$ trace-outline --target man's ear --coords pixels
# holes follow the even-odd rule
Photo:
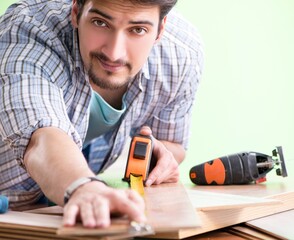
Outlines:
[[[160,25],[159,28],[158,34],[157,38],[155,42],[156,43],[160,40],[164,32],[165,27],[167,19],[167,16],[165,16],[162,20]]]
[[[77,28],[78,26],[78,7],[77,0],[73,0],[72,4],[71,17],[71,21],[74,28]]]

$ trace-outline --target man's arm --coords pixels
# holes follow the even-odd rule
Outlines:
[[[94,173],[89,168],[80,150],[67,134],[58,128],[49,127],[36,130],[32,135],[31,139],[24,156],[24,162],[28,172],[31,176],[39,185],[46,196],[51,200],[59,205],[63,206],[63,199],[66,188],[76,180],[83,177],[93,177]],[[101,182],[94,181],[85,184],[78,188],[72,195],[64,209],[64,225],[74,225],[76,221],[77,216],[81,217],[84,226],[89,227],[94,227],[98,226],[105,227],[110,225],[110,213],[114,212],[128,215],[131,220],[140,221],[145,221],[144,210],[144,203],[141,197],[133,191],[129,190],[116,190],[106,186]]]
[[[57,204],[62,206],[63,202],[63,195],[67,187],[78,178],[94,176],[94,175],[88,167],[84,159],[82,154],[76,145],[65,132],[57,128],[47,127],[49,128],[41,128],[35,131],[33,134],[24,156],[24,162],[29,174],[39,185],[46,196]]]
[[[185,149],[184,148],[181,144],[161,140],[161,141],[166,148],[172,153],[175,159],[178,163],[179,165],[185,159],[186,153]]]

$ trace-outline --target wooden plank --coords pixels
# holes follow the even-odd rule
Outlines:
[[[281,202],[277,200],[273,199],[261,198],[251,197],[238,195],[228,194],[215,193],[202,191],[193,190],[189,189],[188,192],[189,197],[191,200],[191,202],[195,209],[203,211],[209,211],[227,209],[239,208],[254,206],[261,206],[277,204],[281,204]]]
[[[62,225],[62,217],[60,216],[46,215],[29,213],[12,211],[9,211],[4,214],[0,214],[0,226],[3,226],[4,223],[7,226],[12,226],[19,225],[20,227],[32,229],[36,229],[42,231],[44,230],[45,232],[50,231],[54,231]]]
[[[181,183],[163,184],[144,188],[144,197],[146,208],[147,224],[149,224],[155,232],[168,232],[188,228],[196,227],[201,225],[200,219],[198,217],[185,189]],[[59,234],[69,234],[74,236],[81,235],[86,236],[93,235],[97,235],[100,229],[84,229],[76,227],[72,228],[67,228],[61,227],[58,231]]]
[[[162,238],[169,239],[181,239],[197,235],[203,233],[230,226],[240,223],[245,222],[262,217],[270,215],[291,209],[294,209],[294,192],[286,192],[286,193],[274,195],[267,198],[281,202],[281,204],[277,204],[260,206],[254,206],[241,208],[225,209],[210,211],[200,211],[196,209],[197,213],[201,220],[202,224],[200,227],[188,229],[181,229],[177,231],[166,233],[159,233],[154,236],[150,236],[158,239]]]
[[[155,231],[160,232],[174,231],[182,228],[182,229],[200,226],[200,221],[189,198],[185,189],[182,184],[179,183],[175,184],[163,184],[146,188],[145,191],[144,197],[146,204],[146,214],[148,221]],[[62,208],[58,207],[50,207],[52,208],[36,209],[30,212],[21,212],[9,211],[5,214],[0,216],[0,227],[28,231],[26,230],[34,231],[45,234],[57,234],[64,236],[95,236],[118,235],[125,234],[126,237],[145,235],[147,232],[137,232],[131,231],[129,221],[125,218],[112,219],[111,227],[103,229],[100,228],[94,229],[85,228],[80,225],[71,228],[62,226]]]
[[[187,240],[244,240],[244,237],[240,236],[235,235],[237,234],[232,234],[228,232],[225,231],[225,229],[223,230],[218,230],[203,234],[191,237],[186,239]],[[249,240],[248,238],[247,240]],[[260,240],[259,238],[258,240]]]
[[[63,214],[63,208],[60,206],[51,206],[49,207],[38,208],[36,209],[26,210],[25,212],[29,213],[42,214],[62,216]]]
[[[146,215],[148,220],[148,224],[157,232],[168,231],[176,229],[196,227],[201,225],[200,219],[195,212],[194,206],[191,202],[186,190],[180,182],[176,184],[163,184],[144,188],[144,198],[146,205]],[[63,209],[58,206],[54,206],[54,207],[35,209],[26,212],[33,213],[55,215],[62,215]],[[58,232],[68,233],[68,230]],[[73,228],[72,231],[76,231]],[[79,234],[77,230],[76,234]]]
[[[154,236],[155,238],[178,239],[194,236],[217,229],[234,225],[248,221],[293,209],[294,207],[294,187],[293,183],[294,179],[294,175],[290,175],[286,178],[282,178],[271,173],[270,181],[260,184],[237,185],[215,186],[197,186],[193,184],[187,184],[187,188],[208,193],[219,194],[229,194],[262,198],[280,201],[283,203],[278,205],[257,206],[237,208],[233,208],[220,210],[208,211],[203,211],[196,209],[202,222],[202,226],[197,228],[189,229],[183,229],[165,234],[158,234]],[[209,206],[210,202],[217,197],[212,197],[207,200],[207,206]],[[294,162],[287,163],[287,167],[294,167]],[[193,197],[197,199],[197,195]],[[289,222],[284,224],[289,225]]]
[[[12,228],[0,228],[0,238],[1,240],[4,238],[14,239],[31,240],[38,239],[38,240],[42,239],[42,240],[46,239],[63,240],[69,240],[67,239],[73,240],[80,239],[77,237],[78,238],[74,238],[66,236],[57,236],[55,233],[35,231],[30,230],[18,229],[14,227]]]
[[[239,226],[234,226],[226,229],[225,231],[232,234],[236,236],[242,237],[242,239],[253,240],[264,240],[262,239],[271,240],[275,240],[277,239],[267,234],[248,227],[241,225],[237,225]]]
[[[147,212],[148,221],[157,231],[154,236],[148,236],[155,238],[180,239],[196,235],[236,224],[272,214],[294,208],[294,192],[279,194],[269,197],[259,201],[258,206],[255,206],[251,198],[241,197],[241,207],[237,209],[236,204],[231,208],[232,201],[227,205],[222,203],[219,210],[216,205],[208,207],[208,211],[203,205],[196,209],[197,215],[195,213],[195,208],[187,196],[187,193],[181,184],[164,184],[151,187],[145,189]],[[9,210],[8,214],[0,215],[0,228],[7,227],[10,223],[12,227],[18,225],[17,229],[22,230],[30,230],[40,232],[56,234],[58,228],[61,234],[65,229],[61,228],[62,216],[14,212]],[[92,235],[99,236],[100,229],[84,229],[80,226],[66,230],[63,234],[68,234],[76,236],[88,235],[90,239]],[[224,194],[215,194],[211,195],[202,191],[203,197],[208,203],[213,197],[219,199],[220,204]],[[54,207],[53,212],[59,215],[62,209],[58,207]],[[193,198],[201,198],[201,191],[199,191]],[[38,213],[46,213],[49,209],[43,209]],[[249,203],[244,203],[245,199],[250,199]],[[128,224],[127,219],[125,223],[126,231]],[[260,204],[265,200],[265,205]],[[234,198],[238,201],[238,195]],[[68,235],[63,235],[59,237],[65,237]],[[225,196],[226,203],[228,196]],[[184,227],[179,229],[182,225]]]
[[[171,231],[175,229],[197,227],[201,225],[200,219],[197,215],[193,206],[190,200],[186,190],[180,182],[176,184],[164,184],[156,185],[149,187],[145,187],[145,192],[146,214],[149,223],[153,228],[155,232],[162,232]]]
[[[266,217],[261,218],[247,222],[246,225],[259,230],[260,231],[264,232],[273,236],[276,238],[285,239],[294,239],[294,235],[293,226],[292,220],[294,219],[294,210],[290,210],[288,211],[287,211],[276,214]],[[284,223],[288,221],[288,224]]]
[[[73,237],[73,235],[76,236],[83,236],[87,235],[88,236],[92,235],[94,236],[101,235],[101,230],[99,229],[91,229],[90,232],[88,228],[84,228],[80,225],[78,225],[73,228],[59,227],[58,231],[57,229],[57,234],[62,235],[66,237],[67,236]],[[121,237],[123,232],[127,232],[129,229],[129,221],[126,219],[122,218],[118,218],[116,219],[112,219],[112,227],[108,228],[105,230],[108,235],[112,228],[112,232],[116,232],[120,229],[119,233]],[[29,210],[25,212],[28,212],[38,214],[42,214],[57,215],[62,216],[63,212],[63,208],[59,206],[51,206],[53,207],[48,207],[37,209]],[[130,237],[129,233],[126,237]],[[111,239],[114,239],[114,236],[112,236]],[[123,229],[125,231],[120,231]]]
[[[203,226],[190,229],[182,229],[175,231],[166,232],[165,226],[163,227],[155,221],[155,225],[159,230],[156,235],[152,236],[155,238],[162,238],[179,239],[200,234],[206,232],[235,224],[239,222],[243,222],[245,218],[252,217],[262,216],[266,215],[269,209],[279,211],[289,207],[289,201],[292,202],[293,196],[293,192],[291,193],[280,194],[267,199],[273,199],[274,207],[267,202],[264,206],[247,207],[238,209],[234,207],[231,210],[227,205],[224,209],[205,211],[197,210],[199,216]],[[9,214],[0,215],[0,222],[3,221],[5,215],[5,222],[6,222],[20,225],[20,229],[26,229],[55,234],[56,228],[60,229],[62,217],[61,216],[43,215],[8,211]],[[166,185],[160,185],[148,189],[147,195],[152,197],[146,201],[150,202],[146,205],[151,207],[149,210],[150,213],[159,212],[158,220],[162,222],[162,215],[164,212],[172,210],[173,205],[169,205],[170,198],[176,194],[176,196],[184,196],[186,193],[181,186],[180,188]],[[98,236],[97,229],[93,230],[86,229],[86,234],[84,229],[80,227],[77,227],[69,230],[66,234],[81,235],[93,235]],[[177,205],[181,206],[180,212],[186,217],[186,201],[181,201],[179,197],[173,198]],[[154,197],[153,191],[156,191],[155,195],[159,193],[163,197],[158,201],[151,198]],[[53,207],[53,212],[59,215],[62,210],[60,207]],[[41,210],[33,210],[39,213],[50,212],[50,208]],[[220,199],[223,194],[215,194],[214,197]],[[205,192],[204,196],[211,198],[213,196],[207,195]],[[172,217],[176,218],[178,211],[175,211],[175,215]],[[277,201],[281,201],[280,205],[276,204]],[[196,195],[200,198],[201,192]],[[189,222],[194,220],[190,218]],[[166,222],[169,227],[172,226]],[[127,222],[125,226],[129,226]],[[26,226],[28,225],[33,225],[30,227]],[[171,216],[168,213],[167,216]]]
[[[29,213],[23,212],[8,211],[7,213],[0,215],[0,232],[5,232],[6,230],[6,235],[9,234],[16,237],[25,236],[28,231],[34,233],[39,237],[41,236],[45,238],[46,237],[51,236],[51,238],[62,239],[81,239],[77,237],[79,237],[82,235],[88,235],[87,239],[91,239],[91,236],[95,235],[95,239],[100,236],[101,238],[105,239],[106,236],[112,236],[106,239],[124,239],[130,237],[142,235],[147,233],[142,234],[139,232],[129,232],[130,227],[128,219],[116,219],[112,220],[112,224],[109,228],[89,229],[83,228],[80,224],[72,228],[62,228],[62,216]],[[57,230],[61,228],[61,231],[65,231],[62,236],[57,236]]]

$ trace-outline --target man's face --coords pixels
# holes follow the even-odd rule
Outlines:
[[[148,6],[134,5],[127,1],[123,0],[88,0],[85,4],[79,20],[77,18],[78,10],[76,0],[73,0],[72,21],[74,27],[78,28],[79,38],[79,45],[82,59],[87,70],[92,84],[104,89],[117,89],[125,86],[140,70],[144,64],[154,43],[158,40],[165,24],[165,20],[161,23],[159,29],[159,7],[155,6]]]

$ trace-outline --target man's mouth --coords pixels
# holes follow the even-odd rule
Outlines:
[[[130,64],[126,61],[122,59],[119,59],[115,61],[111,61],[106,55],[102,53],[93,52],[89,54],[92,56],[92,60],[97,59],[102,69],[109,73],[116,73],[125,69],[123,68],[127,68],[128,71],[131,72],[132,68],[131,64]]]
[[[103,69],[109,72],[117,72],[121,70],[121,69],[125,67],[125,64],[121,63],[116,63],[104,61],[100,59],[98,59]]]
[[[117,72],[121,70],[125,67],[126,67],[126,62],[121,60],[120,60],[113,62],[108,60],[107,57],[98,55],[94,56],[96,57],[100,64],[103,69],[108,72],[113,72],[113,73]]]

